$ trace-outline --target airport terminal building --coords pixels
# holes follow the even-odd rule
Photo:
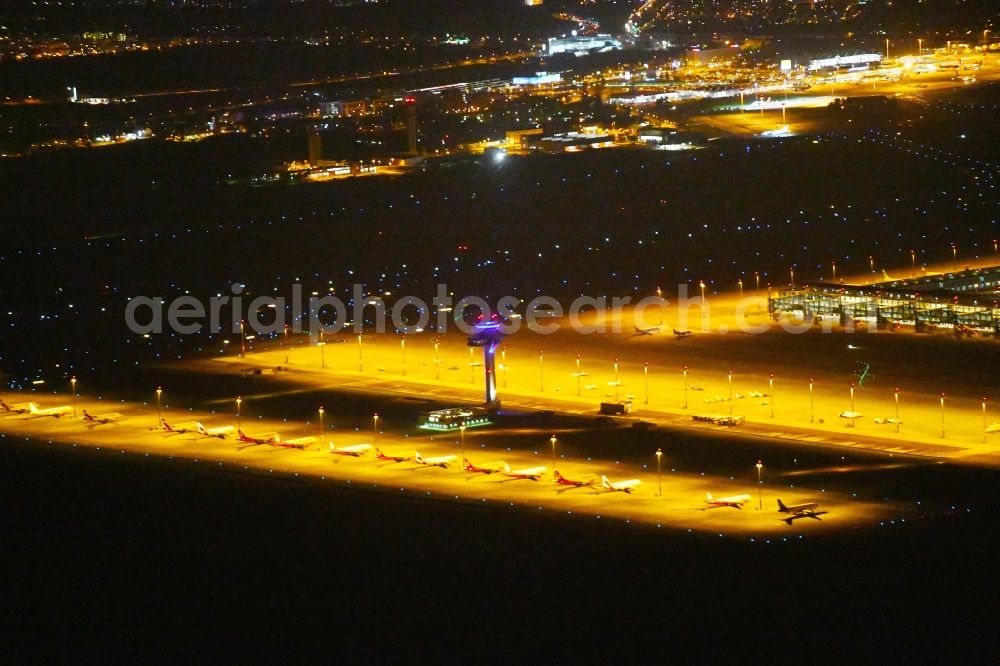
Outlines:
[[[769,311],[776,320],[786,313],[810,319],[835,316],[842,325],[876,326],[880,328],[897,328],[904,325],[913,326],[916,332],[932,332],[939,328],[952,329],[958,335],[992,335],[1000,339],[1000,266],[936,275],[892,280],[870,285],[853,285],[819,282],[797,287],[792,285],[768,297]]]

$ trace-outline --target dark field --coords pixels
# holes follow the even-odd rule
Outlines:
[[[502,661],[513,658],[597,661],[655,655],[658,661],[762,661],[795,656],[813,661],[934,661],[964,657],[996,658],[994,554],[998,536],[995,514],[959,515],[927,525],[870,530],[829,538],[767,544],[661,532],[626,525],[409,499],[304,483],[213,472],[193,464],[6,441],[1,450],[5,645],[19,655],[103,662],[153,654],[165,659],[222,654],[228,660],[307,659],[358,661],[402,650],[410,659],[431,656],[446,660]]]

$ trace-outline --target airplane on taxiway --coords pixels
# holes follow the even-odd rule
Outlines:
[[[706,508],[721,507],[729,507],[741,509],[744,504],[748,503],[751,499],[750,494],[743,494],[717,498],[713,496],[711,492],[707,492],[705,502],[710,506]]]
[[[426,458],[422,457],[419,452],[415,452],[414,459],[418,464],[429,466],[435,466],[445,468],[450,464],[457,460],[457,456],[453,455],[449,455]]]
[[[632,479],[615,482],[611,482],[606,476],[602,475],[601,479],[602,487],[607,490],[612,491],[625,492],[623,493],[631,494],[635,488],[639,486],[642,482],[638,479]]]
[[[93,425],[96,425],[112,423],[117,421],[123,416],[119,413],[90,414],[85,408],[82,412],[83,416],[83,420]]]
[[[502,467],[502,473],[506,476],[513,479],[523,479],[537,481],[548,469],[544,466],[540,466],[516,470],[512,470],[508,464],[504,463]]]
[[[794,520],[802,518],[811,518],[817,520],[821,520],[819,516],[827,514],[827,511],[816,511],[818,504],[814,502],[804,503],[796,505],[787,506],[779,498],[777,501],[779,512],[788,515],[780,519],[790,526]]]
[[[463,470],[471,473],[492,474],[500,471],[505,468],[506,463],[502,462],[488,463],[481,466],[473,465],[467,458],[463,458]]]
[[[40,408],[36,402],[28,402],[28,412],[31,417],[50,417],[59,418],[73,413],[74,409],[70,406],[60,406],[48,408]]]
[[[596,485],[597,481],[596,479],[576,480],[566,478],[556,470],[554,473],[555,482],[560,485],[575,487],[590,487]]]
[[[373,448],[371,444],[364,443],[360,444],[343,447],[336,447],[333,442],[329,442],[328,445],[330,453],[340,455],[355,457],[360,457],[367,451]]]

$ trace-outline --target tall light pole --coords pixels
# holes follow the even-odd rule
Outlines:
[[[699,305],[700,311],[701,326],[705,329],[706,311],[705,290],[706,286],[704,281],[702,279],[699,283],[701,297],[701,301]]]
[[[856,427],[856,418],[854,398],[855,390],[855,384],[851,382],[850,389],[850,395],[851,403],[850,401],[851,411],[851,426],[852,428]]]
[[[162,404],[161,400],[162,392],[162,387],[157,387],[156,391],[158,420],[158,427],[162,427]]]
[[[406,369],[405,346],[405,339],[404,337],[401,341],[401,353],[402,371],[402,375],[406,377]]]
[[[739,293],[741,301],[743,298],[743,282],[741,276],[738,280]]]
[[[324,341],[322,342],[318,342],[317,345],[320,349],[321,353],[321,368],[325,368],[325,350],[326,342]]]
[[[474,348],[470,347],[468,348],[469,352],[470,384],[475,384],[475,367],[474,352]]]
[[[775,415],[774,412],[774,376],[772,373],[769,378],[770,397],[771,417],[773,419]]]
[[[983,397],[981,402],[982,408],[983,437],[983,443],[987,445],[987,427],[986,423],[987,419],[986,411],[987,407],[987,398]]]
[[[70,380],[72,389],[73,411],[73,417],[76,418],[77,416],[77,394],[76,389],[77,379],[74,375]]]
[[[756,464],[756,468],[758,476],[758,510],[762,510],[762,470],[763,466],[761,461],[759,459]]]
[[[363,372],[363,357],[362,336],[360,333],[357,337],[358,346],[359,364],[359,373]]]
[[[954,261],[957,269],[957,248],[955,244],[954,243],[950,245],[952,250],[953,256],[953,263]]]
[[[582,395],[581,388],[581,371],[580,373],[581,358],[579,354],[576,357],[576,373],[578,389],[577,395],[580,396]]]
[[[889,38],[886,38],[885,43],[886,41],[886,60],[887,62],[890,58],[890,42]]]
[[[553,481],[555,481],[556,461],[556,447],[557,439],[554,433],[550,438],[551,449],[552,453],[552,463],[553,477]]]
[[[683,370],[684,396],[684,400],[683,409],[688,409],[688,366],[684,366]]]
[[[617,357],[614,362],[615,389],[615,401],[619,403],[619,362]]]
[[[922,56],[922,43],[923,39],[922,38],[918,38],[918,56]]]
[[[809,381],[809,387],[810,409],[810,423],[814,423],[814,380],[811,378]]]
[[[755,271],[755,275],[756,291],[760,291],[760,276],[758,271]]]
[[[465,459],[464,452],[464,433],[467,426],[463,423],[460,427],[460,453],[462,458]]]
[[[289,362],[288,339],[289,329],[289,325],[285,324],[283,328],[283,345],[285,353],[285,364],[287,365]]]
[[[733,373],[731,369],[728,374],[729,394],[729,400],[730,416],[733,417]]]
[[[238,428],[241,432],[241,407],[242,399],[239,395],[236,400],[237,412]]]
[[[320,450],[322,450],[323,443],[324,429],[324,415],[325,411],[323,406],[320,406],[318,410],[319,418],[319,428]]]
[[[944,411],[945,403],[945,394],[943,391],[940,395],[940,404],[941,426],[941,437],[945,439],[945,415]]]
[[[379,415],[376,413],[374,413],[373,418],[373,426],[374,442],[377,447],[378,443],[378,437],[379,433],[378,428],[378,423]]]
[[[911,256],[911,277],[915,277],[915,250],[911,250],[910,252]]]
[[[240,324],[241,348],[240,357],[245,356],[246,350],[246,342],[244,322],[241,318]]]
[[[895,405],[896,433],[900,433],[900,421],[899,408],[900,388],[896,387],[894,394],[895,401]]]
[[[649,401],[649,391],[648,368],[649,365],[648,362],[644,362],[643,373],[644,371],[645,396],[644,404],[648,405]]]
[[[662,496],[662,490],[661,467],[662,449],[658,448],[656,452],[657,468],[658,491],[657,496]]]
[[[794,275],[794,266],[793,266],[791,267],[790,268],[790,285],[793,289],[794,287],[794,282],[795,284]]]
[[[544,356],[544,351],[540,349],[539,354],[539,369],[540,389],[540,393],[544,393],[544,366],[543,362]]]
[[[832,261],[832,280],[835,281],[836,279],[836,261]]]
[[[434,357],[435,369],[435,379],[438,380],[440,379],[440,369],[439,346],[439,342],[435,341],[434,345],[435,359]]]

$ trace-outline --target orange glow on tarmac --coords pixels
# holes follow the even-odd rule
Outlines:
[[[625,310],[620,319],[590,318],[587,323],[618,325],[621,332],[579,334],[566,327],[548,336],[523,329],[503,341],[507,362],[496,371],[501,403],[514,408],[596,415],[601,401],[632,400],[631,418],[674,428],[696,428],[728,433],[727,428],[693,421],[696,414],[746,417],[738,433],[801,445],[842,446],[995,466],[1000,465],[1000,433],[984,433],[981,389],[962,385],[959,369],[948,359],[927,358],[918,369],[882,356],[922,343],[927,338],[904,332],[855,333],[810,331],[801,335],[788,334],[766,316],[765,296],[747,295],[757,303],[747,310],[746,322],[767,328],[763,335],[736,334],[735,293],[709,296],[710,308],[703,330],[696,305],[689,309],[691,337],[678,338],[670,332],[678,317],[675,306],[665,307],[659,333],[647,337],[632,334],[633,312]],[[283,366],[290,370],[266,376],[277,382],[315,388],[334,386],[367,391],[422,395],[444,401],[482,402],[484,388],[480,357],[471,371],[465,336],[457,332],[439,336],[428,333],[407,336],[405,376],[398,334],[363,336],[364,372],[359,372],[356,336],[344,336],[342,344],[329,344],[339,336],[328,336],[324,356],[302,336],[286,350],[276,341],[241,358],[230,356],[185,365],[193,371],[221,372],[253,367],[265,369]],[[870,354],[878,354],[879,374],[887,368],[912,375],[905,383],[880,386],[875,381],[857,389],[853,398],[856,420],[839,416],[851,409],[850,386],[855,363]],[[844,355],[843,372],[820,375],[807,369],[813,359],[833,349]],[[947,340],[972,361],[990,340]],[[1000,420],[994,406],[1000,396],[989,396],[987,425]],[[892,421],[896,414],[894,387],[901,385],[899,433]],[[942,437],[940,391],[948,393],[945,415],[946,437]],[[729,370],[734,372],[730,403]],[[577,356],[581,361],[578,397]],[[657,322],[652,309],[644,317]],[[878,352],[866,351],[878,341]]]
[[[81,395],[79,407],[97,415],[113,410],[124,415],[114,423],[88,426],[79,418],[30,418],[12,413],[0,417],[0,430],[4,437],[29,437],[37,441],[89,447],[115,454],[181,457],[228,471],[305,477],[317,481],[339,482],[354,488],[420,498],[549,511],[695,531],[745,537],[791,536],[865,526],[902,510],[897,505],[862,502],[833,493],[804,488],[775,490],[764,482],[762,497],[764,510],[757,511],[755,485],[698,475],[670,472],[668,463],[662,475],[663,496],[657,497],[657,474],[605,461],[559,460],[559,471],[572,480],[605,474],[613,481],[637,478],[642,483],[632,494],[558,485],[553,482],[550,469],[537,481],[464,472],[458,463],[445,469],[408,462],[378,461],[371,451],[360,457],[335,456],[314,445],[302,450],[243,445],[234,438],[199,437],[195,433],[169,434],[154,428],[157,407],[131,403],[100,403]],[[378,446],[389,456],[410,456],[418,449],[423,456],[459,455],[457,433],[403,437],[380,432]],[[465,453],[476,463],[503,460],[514,470],[550,464],[545,446],[536,456],[481,447],[479,442]],[[826,513],[821,521],[797,520],[791,527],[781,521],[775,507],[778,496],[787,503],[817,501]],[[281,421],[255,419],[243,424],[248,435],[280,431],[284,440],[315,433],[315,425],[303,424],[297,427]],[[164,405],[164,417],[175,424],[199,421],[209,428],[235,423],[235,417],[177,410]],[[752,494],[754,500],[739,510],[728,507],[708,508],[703,500],[707,491],[718,497],[742,493]],[[340,447],[373,441],[369,433],[331,430],[325,438]],[[8,403],[27,401],[29,396],[5,395]],[[482,431],[476,439],[488,441],[489,433]]]

